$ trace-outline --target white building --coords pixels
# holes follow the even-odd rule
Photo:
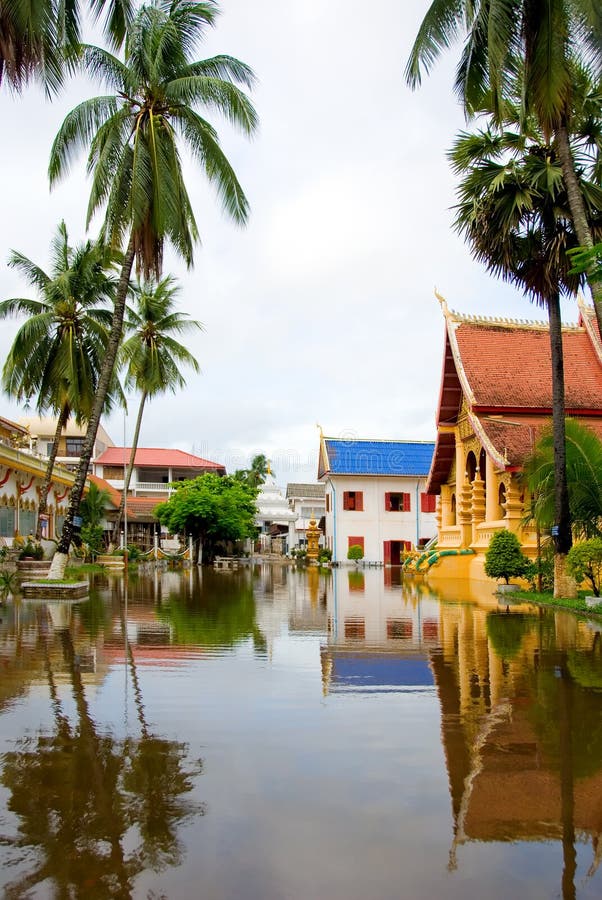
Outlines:
[[[323,519],[325,512],[325,485],[321,483],[287,483],[286,496],[289,506],[297,516],[294,532],[294,542],[290,549],[296,546],[306,546],[306,532],[312,517],[318,523]]]
[[[274,476],[268,471],[265,481],[260,487],[256,502],[257,512],[255,519],[255,523],[259,529],[259,549],[261,553],[287,554],[295,545],[295,522],[298,514],[291,510],[286,499],[276,484]]]
[[[436,535],[435,497],[426,494],[426,484],[434,449],[434,443],[387,440],[351,440],[327,438],[321,435],[318,476],[325,485],[325,523],[326,545],[333,553],[333,562],[346,561],[349,546],[361,545],[367,562],[399,566],[404,551],[421,546]]]

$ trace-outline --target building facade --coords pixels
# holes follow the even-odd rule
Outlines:
[[[323,523],[325,512],[325,485],[321,483],[288,483],[286,490],[286,496],[290,509],[295,513],[296,517],[291,549],[306,546],[306,533],[312,518],[318,523]]]
[[[543,428],[551,424],[552,388],[549,329],[547,323],[480,318],[453,313],[440,298],[445,321],[445,345],[437,421],[438,436],[428,481],[428,491],[438,496],[437,512],[438,552],[428,573],[432,579],[454,577],[484,578],[484,556],[493,533],[503,528],[516,533],[527,555],[535,557],[539,540],[535,523],[526,519],[531,499],[521,479],[523,465]],[[602,437],[602,347],[593,310],[581,302],[579,324],[563,327],[566,412]]]
[[[325,486],[325,544],[332,552],[333,562],[344,562],[351,545],[360,545],[366,562],[400,566],[404,551],[422,546],[436,535],[435,500],[426,494],[426,479],[431,465],[434,443],[388,440],[348,440],[328,438],[321,435],[318,474],[319,479]]]

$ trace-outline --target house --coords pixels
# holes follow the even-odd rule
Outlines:
[[[48,458],[51,454],[57,425],[57,419],[50,417],[21,417],[19,421],[20,425],[27,430],[32,451],[44,458]],[[81,450],[85,438],[87,425],[77,425],[74,420],[69,419],[61,434],[56,459],[56,463],[74,471],[78,468]],[[103,427],[99,424],[92,455],[93,459],[103,453],[105,449],[113,446],[113,442]]]
[[[438,553],[432,557],[437,563],[428,571],[431,579],[455,577],[484,578],[484,554],[495,531],[504,528],[516,533],[527,555],[536,556],[538,538],[534,522],[524,523],[530,499],[520,478],[526,457],[531,452],[542,428],[551,423],[552,389],[549,330],[546,322],[521,321],[464,316],[449,310],[444,298],[440,298],[445,324],[445,344],[437,420],[437,439],[427,487],[429,494],[437,495]],[[579,301],[580,316],[578,325],[563,326],[566,412],[602,436],[602,347],[593,309]]]
[[[288,554],[295,544],[295,522],[298,514],[289,507],[286,499],[278,487],[269,467],[264,482],[260,485],[256,502],[257,512],[255,518],[255,524],[259,531],[257,548],[260,553],[267,554],[273,553],[277,555]]]
[[[342,439],[328,438],[321,434],[318,473],[319,480],[325,484],[325,523],[326,545],[332,552],[333,562],[345,561],[350,545],[361,545],[366,561],[388,565],[400,565],[403,551],[424,544],[436,534],[435,499],[426,494],[426,480],[432,461],[434,442],[390,440]]]
[[[312,518],[319,522],[324,518],[325,510],[325,484],[319,483],[288,483],[286,490],[286,498],[290,508],[296,515],[294,534],[294,543],[291,548],[298,546],[304,547],[306,543],[306,531]]]
[[[149,550],[153,545],[154,535],[158,524],[153,512],[156,505],[170,498],[174,490],[171,483],[192,479],[207,473],[226,476],[226,470],[224,466],[178,449],[146,448],[137,448],[129,487],[126,507],[127,519],[127,541]],[[111,531],[120,504],[127,466],[130,460],[131,448],[109,446],[93,462],[93,473],[92,480],[109,493],[110,502],[107,508],[107,527]]]
[[[0,417],[0,543],[4,546],[11,546],[17,535],[25,536],[36,531],[39,496],[46,472],[47,460],[34,453],[30,432],[25,426]],[[61,533],[68,497],[75,476],[63,466],[55,465],[48,501],[48,517],[43,524],[43,537],[55,538]]]

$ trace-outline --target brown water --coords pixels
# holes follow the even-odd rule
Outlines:
[[[282,566],[229,573],[167,572],[132,577],[126,590],[119,575],[97,578],[87,603],[8,602],[0,611],[0,885],[4,898],[201,898],[209,900],[354,900],[358,898],[600,898],[602,885],[602,667],[600,623],[525,607],[499,607],[494,596],[471,597],[466,586],[449,587],[438,597],[422,585],[403,584],[392,570],[297,572]]]

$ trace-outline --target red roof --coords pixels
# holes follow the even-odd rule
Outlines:
[[[520,468],[526,456],[532,449],[541,429],[551,422],[552,398],[551,357],[549,331],[546,324],[479,319],[450,313],[445,305],[446,336],[437,421],[440,428],[427,486],[428,492],[437,493],[447,478],[455,458],[455,440],[453,431],[442,426],[455,426],[464,400],[475,432],[498,467]],[[579,419],[602,437],[602,349],[591,310],[583,306],[579,326],[563,327],[563,339],[566,413]]]
[[[222,464],[210,461],[177,449],[145,448],[137,448],[135,455],[135,467],[183,468],[206,469],[225,473],[225,468]],[[99,465],[123,465],[129,463],[131,448],[115,447],[108,447],[94,462]]]
[[[121,499],[121,492],[117,490],[107,481],[93,474],[88,474],[88,480],[96,484],[99,489],[107,492],[111,502],[117,510],[119,508]]]
[[[463,369],[474,398],[472,407],[539,410],[552,410],[552,387],[550,341],[549,332],[544,328],[495,326],[462,322],[454,332]],[[602,368],[586,330],[575,328],[563,331],[563,341],[565,380],[565,399],[567,411],[590,410],[602,411]]]

